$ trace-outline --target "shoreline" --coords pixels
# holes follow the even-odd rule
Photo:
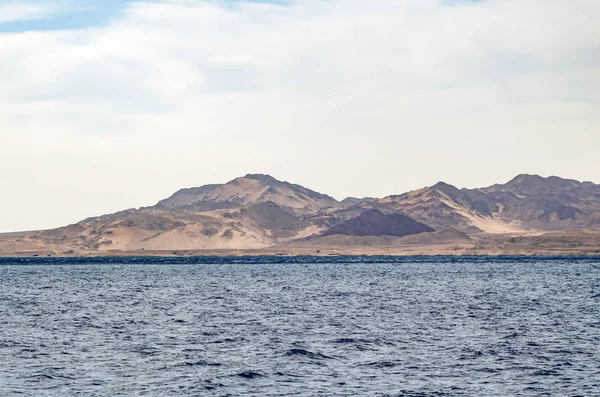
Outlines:
[[[255,258],[259,257],[280,258],[301,258],[305,257],[322,258],[394,257],[399,258],[421,257],[434,258],[444,257],[449,258],[461,258],[480,257],[497,258],[510,257],[539,258],[550,257],[557,258],[561,257],[570,258],[574,257],[591,258],[600,258],[600,249],[593,252],[585,252],[575,251],[571,252],[559,251],[549,251],[522,253],[524,252],[505,252],[501,253],[477,252],[455,254],[445,253],[421,253],[417,252],[405,253],[349,253],[327,254],[295,253],[297,254],[264,252],[229,252],[197,251],[174,254],[167,252],[138,252],[118,253],[108,252],[80,253],[67,255],[50,253],[26,253],[0,254],[0,259],[19,259],[23,258],[36,259],[44,259],[53,258],[60,259],[105,258]]]

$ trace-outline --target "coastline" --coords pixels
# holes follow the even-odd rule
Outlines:
[[[355,250],[328,252],[286,252],[267,250],[199,250],[175,252],[169,251],[108,251],[84,252],[69,254],[37,251],[33,252],[0,253],[0,258],[99,258],[104,257],[108,258],[161,257],[165,258],[214,257],[316,257],[322,258],[333,257],[396,257],[400,258],[417,257],[453,257],[457,258],[478,257],[578,257],[600,258],[600,249],[593,250],[541,250],[533,252],[511,251],[473,251],[455,252],[439,251],[435,252],[414,250],[408,251],[375,251],[363,252]]]
[[[46,244],[25,239],[15,240],[12,236],[0,235],[0,257],[179,257],[202,256],[227,257],[258,256],[311,256],[315,257],[338,256],[395,256],[399,257],[418,256],[594,256],[600,256],[600,231],[564,231],[535,235],[494,235],[488,234],[472,235],[467,239],[432,242],[424,242],[419,236],[401,239],[386,237],[362,237],[334,236],[304,239],[264,248],[226,249],[99,249],[95,247],[78,247],[71,244]]]

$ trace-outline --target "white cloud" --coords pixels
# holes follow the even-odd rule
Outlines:
[[[57,4],[48,2],[9,1],[11,2],[0,3],[0,23],[28,21],[47,18],[47,17],[51,16],[57,12]]]
[[[520,172],[537,172],[600,181],[600,164],[594,151],[600,144],[600,93],[600,12],[595,0],[495,0],[451,3],[435,0],[302,0],[285,5],[245,2],[231,3],[187,0],[132,3],[105,27],[80,30],[0,34],[0,176],[11,197],[0,197],[0,230],[56,226],[94,214],[152,203],[180,187],[222,181],[246,172],[268,172],[338,196],[390,194],[442,180],[472,186],[500,181]],[[22,208],[28,215],[15,215],[14,208]]]

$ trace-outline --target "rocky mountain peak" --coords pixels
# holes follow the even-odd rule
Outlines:
[[[460,195],[460,190],[456,187],[447,183],[443,182],[439,182],[430,188],[430,190],[433,190],[444,193],[446,195],[452,198],[454,198]]]
[[[182,189],[170,197],[160,202],[157,206],[186,211],[201,212],[223,209],[237,208],[250,205],[267,202],[272,202],[285,209],[295,214],[308,213],[324,208],[338,206],[338,202],[333,198],[298,185],[280,181],[269,175],[263,174],[249,174],[243,177],[239,177],[224,184],[210,185],[194,188]]]
[[[539,175],[521,174],[514,178],[506,184],[498,186],[503,190],[517,189],[523,191],[529,191],[548,188],[552,188],[567,189],[579,186],[581,183],[577,181],[558,177],[552,176],[546,178]]]
[[[243,177],[243,178],[248,179],[255,180],[260,182],[264,184],[278,183],[282,183],[275,178],[267,174],[248,174]]]

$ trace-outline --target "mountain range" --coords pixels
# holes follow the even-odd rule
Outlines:
[[[475,189],[460,189],[443,182],[418,190],[382,198],[347,198],[341,201],[296,184],[280,181],[268,175],[249,174],[226,183],[183,189],[153,206],[129,210],[87,219],[72,225],[50,230],[0,235],[0,255],[76,255],[195,254],[199,253],[238,254],[258,253],[307,254],[366,253],[372,254],[437,253],[600,253],[600,185],[555,177],[546,178],[536,175],[520,175],[506,183]]]

